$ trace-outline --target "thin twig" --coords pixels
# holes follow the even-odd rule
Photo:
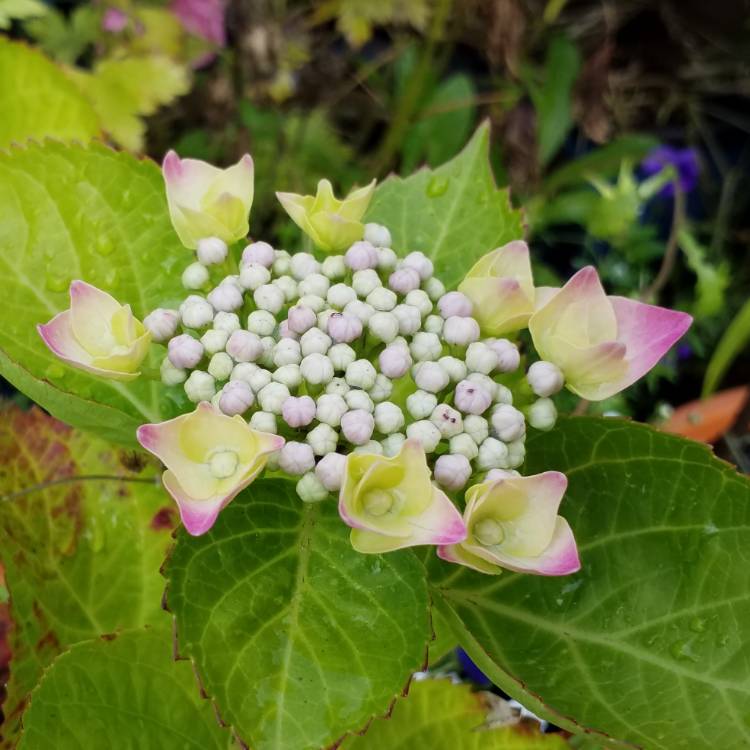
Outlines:
[[[84,475],[67,477],[39,483],[15,492],[0,496],[0,502],[5,501],[11,501],[36,492],[43,491],[51,487],[87,481],[109,481],[152,484],[156,485],[160,477],[156,476],[145,478],[102,474],[100,475]]]

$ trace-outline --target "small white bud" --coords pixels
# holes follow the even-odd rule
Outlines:
[[[289,274],[291,270],[291,256],[285,250],[275,250],[276,257],[272,266],[272,272],[276,277]]]
[[[375,407],[372,399],[367,392],[359,389],[353,388],[346,393],[344,397],[349,410],[361,410],[369,413],[373,413]]]
[[[405,423],[405,419],[402,410],[395,404],[391,402],[385,401],[377,404],[374,412],[375,428],[382,434],[387,435],[395,432],[401,429]]]
[[[405,299],[405,303],[416,307],[420,310],[420,314],[425,317],[431,313],[433,309],[433,304],[426,292],[420,289],[416,289],[407,293]]]
[[[465,361],[469,370],[487,375],[497,367],[498,359],[494,350],[484,343],[480,342],[474,342],[469,345],[466,352]]]
[[[273,284],[264,284],[256,289],[253,294],[253,298],[256,305],[260,310],[265,310],[275,315],[279,312],[284,305],[285,301],[285,296],[282,290],[277,286]]]
[[[319,422],[324,423],[332,427],[337,427],[340,425],[341,417],[347,412],[349,408],[343,396],[336,394],[323,394],[317,398],[316,409],[316,418]]]
[[[398,261],[398,257],[394,251],[389,247],[382,247],[377,248],[378,256],[377,264],[379,269],[386,271],[392,271],[397,265]]]
[[[381,373],[376,376],[375,384],[369,390],[369,394],[374,402],[379,402],[389,398],[391,396],[393,389],[393,383],[388,377]]]
[[[301,352],[304,357],[314,353],[325,354],[327,353],[332,344],[332,339],[325,333],[317,328],[311,328],[301,336],[299,343]]]
[[[391,234],[387,227],[376,223],[366,223],[364,226],[364,240],[379,248],[391,248]]]
[[[300,281],[313,274],[320,273],[320,263],[310,253],[302,252],[291,255],[291,273],[295,280]]]
[[[404,259],[403,264],[404,266],[412,268],[418,272],[422,281],[424,281],[432,276],[434,270],[432,261],[423,253],[418,251],[409,253]]]
[[[295,389],[299,387],[302,382],[302,377],[299,365],[290,363],[277,368],[273,373],[273,380],[286,386],[290,389]]]
[[[390,275],[388,281],[388,287],[399,294],[407,294],[419,288],[421,280],[417,271],[411,268],[401,266],[396,268]]]
[[[365,298],[372,292],[377,289],[382,287],[382,283],[378,274],[374,269],[365,269],[363,270],[355,271],[352,277],[352,287],[359,297]]]
[[[441,486],[450,491],[457,491],[463,489],[472,473],[472,468],[470,462],[464,455],[458,454],[447,454],[439,457],[435,463],[434,474],[436,480]]]
[[[280,340],[275,346],[273,354],[273,362],[278,367],[290,364],[299,364],[302,358],[300,343],[293,339],[288,338]]]
[[[318,353],[313,353],[303,358],[300,364],[300,371],[303,379],[308,383],[312,385],[317,385],[326,384],[331,381],[334,375],[334,367],[329,357]]]
[[[299,304],[308,307],[318,314],[325,310],[326,303],[325,299],[317,295],[307,294],[299,298]]]
[[[326,489],[332,492],[339,491],[343,482],[346,464],[346,456],[334,452],[330,452],[321,459],[317,464],[315,468],[315,473],[318,478]]]
[[[226,343],[226,352],[237,362],[254,362],[261,358],[264,352],[264,347],[259,336],[249,331],[237,330],[232,333]]]
[[[463,418],[464,424],[464,432],[471,437],[477,445],[481,445],[487,438],[489,434],[489,424],[486,419],[478,415],[468,415]]]
[[[399,326],[399,334],[406,336],[410,336],[419,331],[421,324],[421,315],[418,309],[410,305],[404,304],[399,304],[393,308],[392,313],[397,319]]]
[[[351,390],[350,386],[346,382],[344,378],[338,377],[334,377],[331,382],[326,385],[325,392],[327,394],[333,394],[343,396]]]
[[[441,434],[437,427],[431,422],[427,420],[422,420],[411,423],[407,426],[406,433],[408,438],[416,440],[420,442],[425,452],[430,453],[436,449],[441,439]]]
[[[144,318],[143,323],[145,327],[150,333],[153,341],[159,343],[167,342],[175,333],[180,321],[180,316],[177,310],[162,308],[157,308]]]
[[[330,281],[326,276],[320,273],[313,273],[300,281],[298,285],[298,291],[300,296],[312,295],[322,299],[325,298],[330,287]]]
[[[273,264],[276,257],[273,247],[268,243],[263,241],[259,241],[247,245],[243,250],[241,262],[243,265],[252,263],[256,263],[268,268]]]
[[[451,454],[462,455],[471,460],[475,459],[478,454],[478,447],[476,443],[465,431],[450,438],[449,447]]]
[[[344,257],[346,265],[354,271],[367,269],[376,267],[378,259],[377,249],[371,243],[363,240],[353,243],[346,252]]]
[[[518,440],[512,441],[507,444],[508,452],[507,462],[510,469],[514,469],[524,464],[526,451],[523,438]]]
[[[272,382],[272,373],[268,370],[256,365],[254,371],[244,378],[252,388],[255,394],[257,394],[270,383]],[[235,369],[242,366],[243,365],[238,365]]]
[[[293,441],[288,441],[281,449],[279,453],[278,460],[280,468],[286,473],[294,476],[303,475],[314,468],[315,462],[313,451],[309,444]]]
[[[343,310],[344,314],[352,315],[360,320],[363,325],[368,323],[373,314],[376,312],[374,307],[360,300],[355,300],[346,304]]]
[[[499,383],[495,383],[495,392],[493,400],[497,403],[512,404],[513,402],[513,395],[511,390],[507,387]]]
[[[540,398],[527,408],[527,418],[530,425],[534,428],[543,431],[547,431],[553,428],[557,419],[557,411],[553,401],[548,398]]]
[[[263,353],[259,361],[266,368],[271,369],[275,366],[274,364],[273,357],[276,344],[276,340],[271,336],[265,336],[261,338],[261,343],[263,346]]]
[[[265,310],[255,310],[248,315],[247,324],[247,330],[260,336],[268,336],[272,335],[276,327],[276,321],[273,315],[269,312]]]
[[[326,298],[328,304],[335,308],[342,309],[350,302],[357,299],[357,294],[351,287],[343,283],[337,283],[329,288]]]
[[[445,320],[443,327],[443,338],[450,344],[465,346],[473,342],[478,341],[480,334],[479,326],[475,318],[467,317],[451,316]]]
[[[199,298],[192,298],[181,306],[181,317],[183,325],[188,328],[199,329],[204,327],[213,322],[214,313],[214,309],[206,300]]]
[[[168,386],[173,386],[184,382],[187,377],[187,371],[182,368],[175,367],[169,359],[168,357],[165,357],[160,366],[160,374],[162,382]]]
[[[371,363],[365,359],[358,359],[347,366],[345,373],[345,379],[348,385],[353,388],[360,388],[364,390],[369,390],[375,383],[377,372]]]
[[[454,396],[454,403],[458,409],[467,414],[473,414],[478,415],[483,413],[489,407],[492,402],[492,394],[483,384],[466,379],[459,382],[456,386]]]
[[[445,286],[437,277],[433,276],[425,282],[424,289],[432,301],[435,302],[445,294]]]
[[[279,323],[278,331],[278,335],[279,339],[290,338],[296,341],[298,341],[300,337],[297,333],[290,329],[289,326],[288,320],[284,320]]]
[[[331,308],[327,308],[318,313],[317,318],[317,327],[322,331],[328,331],[328,322],[331,316],[337,312]]]
[[[273,434],[277,434],[277,427],[276,416],[269,412],[261,411],[257,411],[252,414],[248,424],[254,429],[263,432]]]
[[[291,302],[298,297],[298,284],[290,275],[285,275],[274,279],[271,283],[280,289],[283,293],[285,302]]]
[[[226,331],[214,329],[210,329],[201,336],[201,341],[207,354],[212,355],[224,349],[228,341],[229,335]]]
[[[430,416],[437,405],[437,398],[433,393],[429,393],[421,390],[418,390],[408,396],[406,402],[407,411],[415,419],[423,419]]]
[[[284,384],[277,382],[270,382],[257,392],[258,400],[262,410],[278,415],[280,415],[283,403],[290,395],[289,389]]]
[[[439,358],[438,362],[440,365],[446,372],[452,382],[458,382],[466,378],[467,372],[467,368],[463,361],[453,356],[444,356]]]
[[[201,342],[186,334],[181,334],[171,339],[168,344],[168,358],[173,366],[180,369],[190,369],[195,367],[199,363],[203,356],[204,352],[204,348]]]
[[[259,368],[255,363],[240,363],[235,365],[230,376],[230,381],[239,380],[248,383],[250,386],[250,378]],[[270,381],[270,375],[269,377],[269,383]]]
[[[184,384],[184,389],[188,399],[194,403],[202,401],[210,401],[216,393],[215,380],[209,373],[199,370],[194,370],[189,376]]]
[[[439,335],[441,334],[444,322],[440,316],[436,315],[428,315],[424,322],[424,326],[423,327],[425,331]]]
[[[220,311],[214,316],[213,325],[213,329],[225,331],[230,334],[241,327],[239,317],[236,313]]]
[[[446,319],[453,316],[464,317],[468,317],[472,315],[473,305],[470,299],[461,292],[453,291],[442,296],[438,301],[437,305],[442,317]]]
[[[243,289],[254,291],[260,287],[270,282],[271,274],[269,270],[263,265],[256,263],[251,263],[241,267],[239,277],[240,283]]]
[[[315,401],[309,396],[301,396],[299,397],[289,396],[282,405],[282,417],[287,424],[293,428],[299,428],[309,425],[315,417],[316,409]]]
[[[498,363],[497,368],[499,372],[511,372],[517,369],[520,363],[520,354],[517,346],[507,339],[488,339],[484,342],[494,350],[498,358]]]
[[[388,344],[395,340],[399,333],[399,322],[395,315],[389,312],[376,312],[370,319],[368,323],[368,330],[376,338],[384,343]]]
[[[475,372],[471,372],[467,377],[468,381],[479,385],[489,394],[494,402],[498,392],[498,386],[499,384],[490,377],[481,373]]]
[[[448,375],[442,367],[436,362],[428,362],[417,362],[412,369],[414,380],[417,386],[421,389],[433,393],[437,393],[447,387],[450,381]]]
[[[505,404],[501,404],[494,408],[491,417],[491,422],[493,430],[497,438],[506,443],[517,440],[525,434],[525,419],[523,413],[511,405]]]
[[[479,451],[477,459],[477,467],[482,470],[487,470],[495,468],[508,468],[508,447],[501,441],[492,437],[488,437],[479,447]]]
[[[520,477],[521,476],[518,471],[511,469],[500,469],[496,468],[487,472],[485,479],[485,481],[495,481],[504,480],[510,478]]]
[[[408,346],[395,341],[390,344],[380,353],[378,361],[381,372],[388,377],[394,379],[400,378],[408,371],[412,364],[412,360]]]
[[[355,445],[363,445],[369,441],[374,429],[374,418],[369,412],[362,410],[353,410],[348,412],[341,417],[341,429],[343,434],[348,441]]]
[[[402,433],[393,433],[395,434],[388,435],[381,443],[383,450],[383,454],[387,457],[393,457],[399,453],[407,437]]]
[[[221,392],[218,405],[220,410],[226,415],[231,416],[242,414],[248,410],[253,404],[255,399],[252,390],[248,384],[240,380],[235,380],[228,383],[224,386]]]
[[[335,451],[338,441],[338,434],[334,428],[326,423],[321,423],[308,432],[306,439],[316,456],[324,456]]]
[[[439,404],[433,411],[430,417],[430,421],[439,429],[442,437],[447,438],[451,438],[463,432],[463,421],[460,412],[445,404]]]
[[[562,371],[554,363],[545,361],[539,361],[532,364],[527,373],[527,380],[533,392],[537,395],[543,397],[548,397],[559,392],[564,384],[564,377]]]
[[[189,290],[195,290],[203,287],[209,282],[209,271],[200,263],[196,262],[189,265],[182,273],[181,280],[183,287]]]
[[[397,297],[395,293],[389,289],[379,286],[371,291],[367,296],[366,302],[379,311],[386,312],[393,310],[397,303]]]
[[[218,264],[224,261],[227,256],[228,250],[227,244],[219,238],[215,237],[200,239],[197,244],[197,257],[199,262],[204,265],[209,265]]]
[[[342,255],[332,255],[325,258],[322,264],[321,271],[329,280],[333,280],[341,278],[346,274],[346,264]]]
[[[333,346],[327,351],[327,356],[335,371],[344,372],[350,363],[355,362],[356,356],[354,349],[347,344],[341,343]]]
[[[310,471],[303,475],[296,484],[296,491],[301,500],[306,503],[318,503],[326,500],[329,496],[329,492],[314,472]]]
[[[442,344],[439,337],[435,333],[419,332],[413,336],[410,346],[410,352],[415,361],[429,361],[433,362],[438,360],[442,353]]]
[[[209,362],[208,369],[209,374],[213,376],[217,380],[222,381],[228,379],[233,369],[235,364],[230,356],[225,352],[218,352],[212,356]]]
[[[358,446],[354,448],[353,453],[361,453],[383,455],[383,448],[380,442],[373,440],[371,440],[366,443],[362,445]]]
[[[327,321],[327,331],[332,340],[338,343],[347,343],[358,339],[362,333],[362,324],[359,319],[349,314],[336,312],[330,315]]]

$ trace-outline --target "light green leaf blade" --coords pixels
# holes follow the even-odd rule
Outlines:
[[[468,684],[456,684],[447,679],[427,679],[411,684],[408,696],[397,701],[390,717],[375,720],[364,735],[345,739],[342,747],[348,750],[475,750],[564,750],[569,746],[560,735],[542,734],[536,724],[520,724],[505,726],[491,726],[493,704],[508,705],[492,694],[472,691]]]
[[[170,502],[161,488],[147,479],[159,474],[158,466],[137,466],[132,455],[69,428],[36,409],[26,413],[10,407],[0,412],[0,563],[4,566],[14,628],[10,631],[11,675],[3,708],[6,719],[0,739],[0,748],[12,741],[29,691],[36,685],[44,668],[69,645],[126,627],[167,620],[160,608],[164,582],[158,571],[170,539],[174,516]],[[145,482],[106,480],[69,482],[37,487],[51,481],[91,475],[120,476]]]
[[[365,220],[385,224],[391,231],[394,250],[402,255],[419,249],[434,261],[436,275],[450,287],[457,284],[474,261],[489,251],[511,240],[521,238],[523,234],[521,212],[511,207],[508,191],[496,187],[489,162],[489,126],[485,124],[480,127],[460,154],[450,161],[434,170],[424,168],[406,179],[392,176],[378,186]]]
[[[750,342],[750,299],[742,307],[733,319],[719,341],[709,361],[705,374],[702,392],[703,397],[710,395],[714,392],[734,360]]]
[[[29,138],[39,139],[49,137],[87,141],[99,133],[97,118],[90,104],[61,70],[39,52],[21,43],[12,42],[0,36],[0,113],[0,149],[6,148],[13,143],[22,144]]]
[[[750,741],[747,718],[750,701],[750,553],[750,481],[712,456],[708,447],[621,420],[581,418],[562,420],[554,430],[530,439],[525,474],[551,469],[565,471],[571,483],[561,509],[577,536],[583,567],[579,574],[558,579],[506,574],[494,579],[444,564],[435,565],[435,589],[459,640],[482,670],[535,711],[542,712],[567,729],[588,728],[650,750],[703,749],[746,746]]]
[[[228,506],[209,533],[195,539],[182,532],[164,570],[168,581],[166,605],[175,616],[179,655],[192,658],[205,691],[216,703],[223,720],[254,750],[304,750],[329,746],[347,732],[361,729],[372,716],[383,714],[408,681],[410,674],[423,666],[430,633],[424,568],[408,550],[383,556],[357,554],[349,545],[349,530],[340,519],[333,501],[309,506],[298,500],[293,483],[284,480],[259,480]]]
[[[25,20],[43,15],[47,12],[47,8],[41,0],[0,0],[0,29],[9,29],[13,20]]]
[[[95,144],[87,148],[50,142],[0,155],[0,293],[4,306],[3,324],[0,328],[0,374],[54,415],[75,426],[96,430],[100,436],[134,446],[137,425],[175,413],[174,396],[158,381],[142,377],[127,384],[93,377],[61,364],[43,343],[35,327],[69,306],[68,286],[71,279],[81,278],[111,293],[120,302],[129,303],[140,320],[156,306],[177,304],[185,294],[180,284],[181,268],[189,262],[189,252],[180,245],[169,220],[161,175],[155,164]],[[159,347],[154,346],[146,367],[157,368]]]
[[[30,705],[23,718],[24,728],[19,750],[46,748],[58,750],[78,750],[82,748],[137,748],[143,750],[223,750],[229,746],[230,734],[219,725],[210,702],[200,697],[194,674],[187,662],[175,662],[172,657],[172,640],[168,627],[125,631],[113,636],[79,643],[56,659],[32,694]]]

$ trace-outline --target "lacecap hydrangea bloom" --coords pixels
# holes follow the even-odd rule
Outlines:
[[[253,190],[251,157],[226,170],[169,154],[163,166],[173,224],[184,244],[194,252],[181,273],[186,296],[177,307],[164,306],[147,312],[142,324],[107,294],[76,281],[71,290],[71,307],[39,330],[53,352],[70,363],[110,377],[135,377],[149,339],[161,350],[160,378],[166,388],[182,389],[196,410],[160,424],[142,425],[137,439],[166,466],[162,482],[177,504],[188,533],[207,533],[222,508],[266,469],[294,478],[301,502],[331,502],[335,496],[355,550],[378,554],[414,545],[435,545],[443,559],[492,575],[506,569],[542,575],[566,575],[580,567],[573,531],[558,511],[567,486],[566,476],[554,471],[522,477],[527,431],[553,429],[558,415],[553,397],[565,387],[588,399],[602,399],[621,390],[650,369],[690,325],[688,315],[605,294],[594,269],[583,269],[560,289],[535,288],[528,246],[521,239],[491,250],[472,266],[457,290],[448,290],[435,274],[430,254],[397,245],[386,226],[363,222],[375,183],[336,200],[329,182],[321,180],[315,197],[278,193],[282,205],[315,246],[315,252],[288,252],[262,240],[244,241]],[[535,349],[522,353],[518,338],[528,326]],[[85,288],[98,303],[85,308],[77,300]]]

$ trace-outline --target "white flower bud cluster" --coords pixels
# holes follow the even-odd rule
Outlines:
[[[459,292],[449,292],[433,274],[433,262],[422,252],[412,252],[399,260],[390,246],[390,231],[381,225],[367,224],[364,237],[341,255],[328,256],[321,262],[307,252],[291,254],[260,241],[245,246],[237,273],[214,279],[213,275],[230,262],[227,246],[215,237],[199,242],[196,261],[183,272],[182,281],[189,294],[177,310],[158,308],[144,319],[155,341],[167,345],[167,354],[160,368],[164,384],[182,387],[190,402],[209,401],[227,415],[242,415],[254,429],[283,435],[287,441],[271,463],[299,480],[297,490],[303,500],[316,503],[341,487],[346,455],[356,450],[394,456],[407,438],[420,441],[433,467],[435,480],[448,491],[460,491],[470,480],[495,471],[512,471],[524,463],[526,424],[543,431],[552,428],[558,415],[551,397],[564,385],[561,371],[549,362],[534,362],[524,380],[516,373],[522,361],[516,344],[506,339],[482,338],[469,298]],[[523,409],[514,404],[515,395],[506,382],[521,394]]]

